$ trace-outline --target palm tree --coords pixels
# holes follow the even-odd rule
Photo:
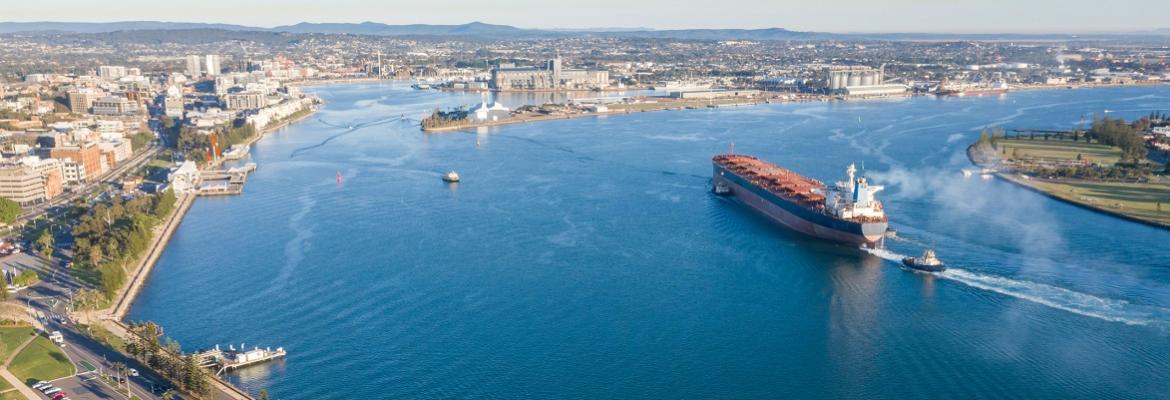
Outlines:
[[[112,364],[112,368],[116,374],[116,383],[121,383],[125,377],[125,383],[126,393],[127,398],[131,398],[130,388],[129,384],[128,373],[128,368],[125,363],[120,362],[116,362]]]

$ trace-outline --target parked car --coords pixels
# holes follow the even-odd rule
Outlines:
[[[52,399],[55,400],[60,400],[66,397],[66,393],[62,391],[52,395]]]
[[[62,392],[62,390],[53,386],[50,385],[43,388],[42,387],[42,392],[47,395],[52,395],[56,393]]]
[[[33,389],[40,390],[45,387],[50,385],[49,382],[43,381],[41,381],[36,383],[31,386]]]

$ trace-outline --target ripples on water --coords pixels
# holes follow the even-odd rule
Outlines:
[[[1163,255],[1170,233],[1101,216],[999,182],[961,179],[962,150],[985,125],[1058,130],[1104,108],[1140,115],[1165,106],[1165,87],[1013,93],[1003,98],[905,100],[777,105],[565,120],[438,135],[420,135],[414,125],[394,121],[440,107],[478,103],[478,96],[410,90],[400,86],[352,85],[315,88],[329,103],[320,114],[257,143],[251,155],[260,166],[241,197],[199,199],[169,245],[130,318],[157,320],[188,349],[241,342],[290,348],[288,360],[235,373],[229,377],[253,391],[268,387],[278,398],[898,398],[1157,398],[1169,393],[1170,264]],[[849,162],[857,162],[888,190],[880,194],[900,236],[875,257],[857,249],[811,240],[777,227],[732,199],[709,195],[709,157],[733,143],[738,152],[752,153],[824,181],[836,180]],[[939,274],[910,273],[897,268],[902,254],[917,254],[929,246],[955,268]],[[459,185],[443,185],[438,176],[453,168],[465,178]]]

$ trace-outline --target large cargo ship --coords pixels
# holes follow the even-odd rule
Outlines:
[[[889,223],[881,204],[874,195],[884,187],[869,184],[865,177],[856,177],[856,167],[851,164],[846,170],[848,181],[838,182],[831,188],[818,181],[748,155],[725,154],[713,157],[713,178],[716,194],[732,194],[749,206],[787,227],[807,235],[832,241],[876,247],[885,235]]]

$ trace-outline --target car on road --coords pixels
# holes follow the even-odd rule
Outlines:
[[[129,368],[128,373],[131,376],[136,377],[140,376],[139,372],[135,369],[133,368]]]

